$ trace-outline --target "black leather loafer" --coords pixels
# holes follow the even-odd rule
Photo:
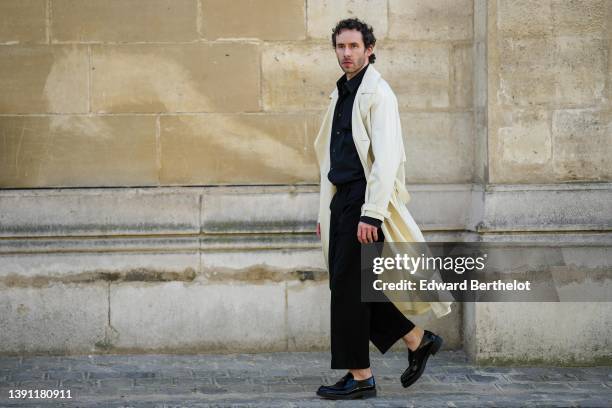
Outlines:
[[[376,396],[376,389],[374,376],[363,380],[355,380],[351,372],[349,372],[336,383],[328,386],[324,385],[320,386],[316,393],[321,397],[329,399],[351,399],[372,397]]]
[[[419,347],[414,351],[409,350],[408,356],[409,364],[408,368],[403,373],[401,376],[401,382],[404,387],[408,387],[418,380],[424,371],[427,361],[430,355],[435,355],[442,345],[443,339],[439,336],[427,330],[425,330]]]

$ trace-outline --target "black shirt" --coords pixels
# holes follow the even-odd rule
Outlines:
[[[330,146],[330,154],[331,164],[328,176],[329,181],[335,185],[341,184],[366,178],[353,140],[351,119],[353,106],[357,90],[369,65],[368,64],[355,76],[348,81],[345,74],[337,81],[338,95],[334,113]]]
[[[365,181],[365,174],[356,149],[352,133],[352,112],[357,90],[361,83],[369,64],[350,80],[344,75],[336,82],[338,90],[338,97],[334,112],[330,145],[330,160],[331,164],[328,176],[329,181],[335,185],[356,181],[361,179]],[[375,218],[362,216],[360,220],[374,226],[379,227],[382,222]]]

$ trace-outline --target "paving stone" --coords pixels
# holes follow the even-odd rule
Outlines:
[[[468,379],[474,382],[486,383],[490,383],[504,381],[504,377],[500,376],[490,375],[468,374],[467,375]]]
[[[314,394],[320,384],[336,382],[347,370],[329,370],[329,352],[316,352],[204,355],[137,355],[69,356],[65,358],[29,357],[22,359],[0,357],[0,375],[20,380],[0,384],[0,407],[66,406],[113,407],[348,407],[528,407],[563,406],[589,407],[608,406],[612,396],[612,367],[481,367],[470,364],[463,352],[443,351],[428,361],[427,371],[418,382],[407,389],[402,387],[399,378],[406,365],[405,353],[389,352],[383,356],[373,355],[371,361],[378,388],[378,397],[361,401],[333,401],[321,399]],[[24,389],[70,389],[74,400],[6,400],[10,387]]]

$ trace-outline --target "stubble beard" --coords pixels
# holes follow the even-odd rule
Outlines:
[[[365,57],[366,58],[365,56],[357,59],[358,60],[353,60],[353,63],[350,68],[348,68],[343,65],[342,66],[343,60],[339,61],[341,69],[346,73],[344,74],[353,74],[361,70],[364,66],[366,62]],[[357,65],[360,61],[362,65],[357,66]]]

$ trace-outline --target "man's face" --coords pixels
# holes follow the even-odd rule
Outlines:
[[[339,65],[346,74],[349,79],[361,69],[368,61],[369,56],[373,53],[373,47],[371,46],[367,49],[365,48],[362,35],[360,31],[353,29],[345,29],[336,35],[336,45],[335,50]]]

